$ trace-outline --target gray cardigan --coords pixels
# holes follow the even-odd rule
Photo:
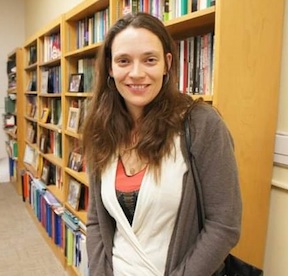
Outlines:
[[[184,175],[182,197],[173,233],[170,241],[166,263],[165,276],[210,276],[215,272],[231,249],[235,246],[239,239],[240,233],[242,208],[236,161],[234,155],[233,141],[229,132],[222,119],[214,109],[208,105],[201,104],[192,109],[190,119],[191,148],[196,164],[201,183],[203,207],[205,214],[204,228],[199,235],[195,192],[193,175],[188,164],[189,172]],[[100,196],[101,184],[96,182],[94,177],[90,174],[89,203],[87,226],[87,247],[90,276],[113,276],[112,257],[112,252],[115,222],[105,210]],[[183,155],[187,163],[189,159],[185,144],[185,134],[181,138],[181,147]]]

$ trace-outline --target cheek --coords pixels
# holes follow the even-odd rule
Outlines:
[[[113,67],[113,65],[111,71],[111,75],[114,79],[116,81],[114,82],[119,81],[124,78],[125,78],[126,73],[127,74],[125,70],[123,68]]]

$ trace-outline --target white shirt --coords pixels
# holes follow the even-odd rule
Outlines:
[[[108,212],[116,220],[116,229],[114,238],[113,255],[113,268],[115,276],[159,276],[164,274],[168,249],[176,218],[182,194],[182,190],[183,176],[187,169],[180,147],[180,138],[178,135],[175,139],[175,147],[172,154],[163,160],[161,166],[161,178],[160,183],[156,183],[152,173],[147,170],[144,176],[139,193],[132,225],[130,225],[117,199],[115,188],[116,173],[118,158],[115,158],[111,165],[102,175],[102,185],[101,193],[104,205]]]

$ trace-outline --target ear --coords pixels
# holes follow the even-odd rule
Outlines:
[[[109,70],[109,76],[112,77],[113,77],[113,72],[111,68]]]
[[[166,56],[167,67],[165,71],[165,73],[166,75],[169,70],[170,70],[172,62],[172,54],[171,53],[167,53]]]

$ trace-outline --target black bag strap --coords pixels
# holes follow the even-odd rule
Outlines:
[[[200,181],[199,177],[194,158],[191,151],[191,141],[190,128],[188,118],[185,121],[185,132],[186,146],[189,157],[190,162],[189,162],[194,180],[196,196],[197,204],[198,224],[200,233],[204,226],[203,217],[202,207],[200,197]]]

